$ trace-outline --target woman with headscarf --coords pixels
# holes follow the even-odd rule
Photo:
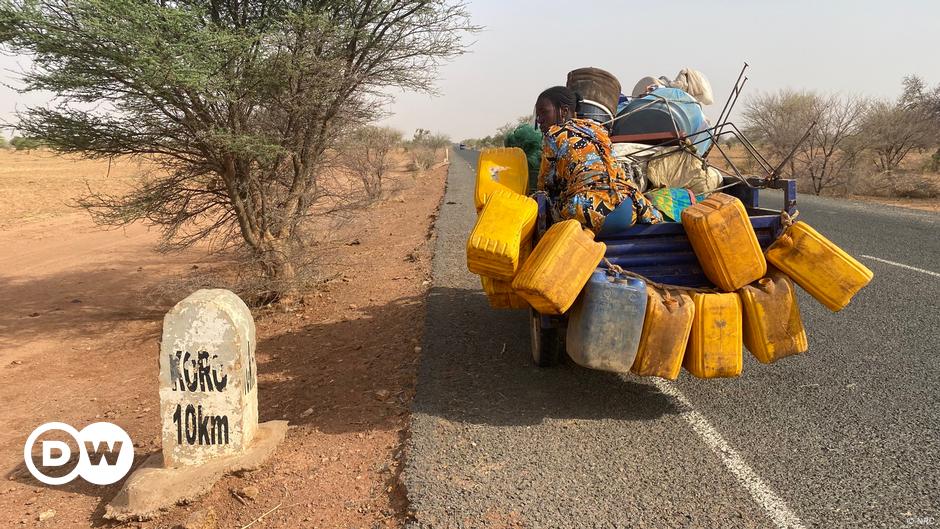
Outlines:
[[[575,219],[596,234],[606,225],[605,232],[618,231],[638,223],[657,223],[663,220],[661,215],[625,175],[621,167],[613,160],[608,132],[602,125],[593,120],[576,118],[578,98],[576,93],[561,85],[542,91],[537,100],[535,110],[537,123],[543,134],[543,153],[537,188],[547,193],[553,202],[555,220]]]

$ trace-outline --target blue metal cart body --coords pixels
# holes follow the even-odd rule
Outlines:
[[[670,222],[651,225],[635,225],[621,232],[597,238],[607,246],[605,256],[608,261],[630,271],[662,284],[690,287],[712,287],[696,257],[681,223]],[[793,216],[796,212],[796,181],[786,179],[765,180],[757,178],[748,180],[750,187],[739,181],[726,180],[727,184],[738,183],[721,191],[739,198],[747,211],[761,247],[765,249],[778,238],[784,229],[780,211],[759,207],[760,189],[778,189],[784,192],[784,211]],[[564,350],[565,317],[541,315],[533,310],[531,314],[532,354],[536,364],[546,366],[556,362]],[[535,236],[537,241],[550,226],[547,198],[539,193],[536,197],[539,207],[539,213]]]

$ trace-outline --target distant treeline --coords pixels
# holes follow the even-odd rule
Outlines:
[[[500,147],[504,146],[505,138],[520,125],[528,123],[534,123],[534,115],[531,114],[522,116],[499,127],[494,134],[480,138],[472,138],[464,139],[461,143],[471,148],[476,149],[491,147]]]
[[[12,148],[16,150],[30,150],[38,148],[42,146],[42,141],[34,138],[20,136],[13,136],[13,138],[9,140],[2,136],[0,136],[0,149]]]

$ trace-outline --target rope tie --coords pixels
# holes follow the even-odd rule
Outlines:
[[[784,209],[780,214],[782,227],[785,229],[793,225],[799,215],[799,211],[797,209],[792,216]]]

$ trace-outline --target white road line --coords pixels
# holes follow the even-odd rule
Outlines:
[[[662,392],[675,398],[685,408],[680,414],[692,428],[719,457],[724,465],[749,493],[756,503],[764,509],[778,529],[805,529],[804,525],[794,512],[792,512],[783,500],[775,494],[747,464],[745,460],[726,442],[720,434],[708,421],[704,415],[694,409],[691,402],[673,383],[653,377],[653,384]]]
[[[908,265],[887,260],[872,256],[866,255],[862,255],[862,257],[883,263],[888,264],[902,268],[911,270],[919,272],[936,277],[940,277],[940,273],[918,268]]]

